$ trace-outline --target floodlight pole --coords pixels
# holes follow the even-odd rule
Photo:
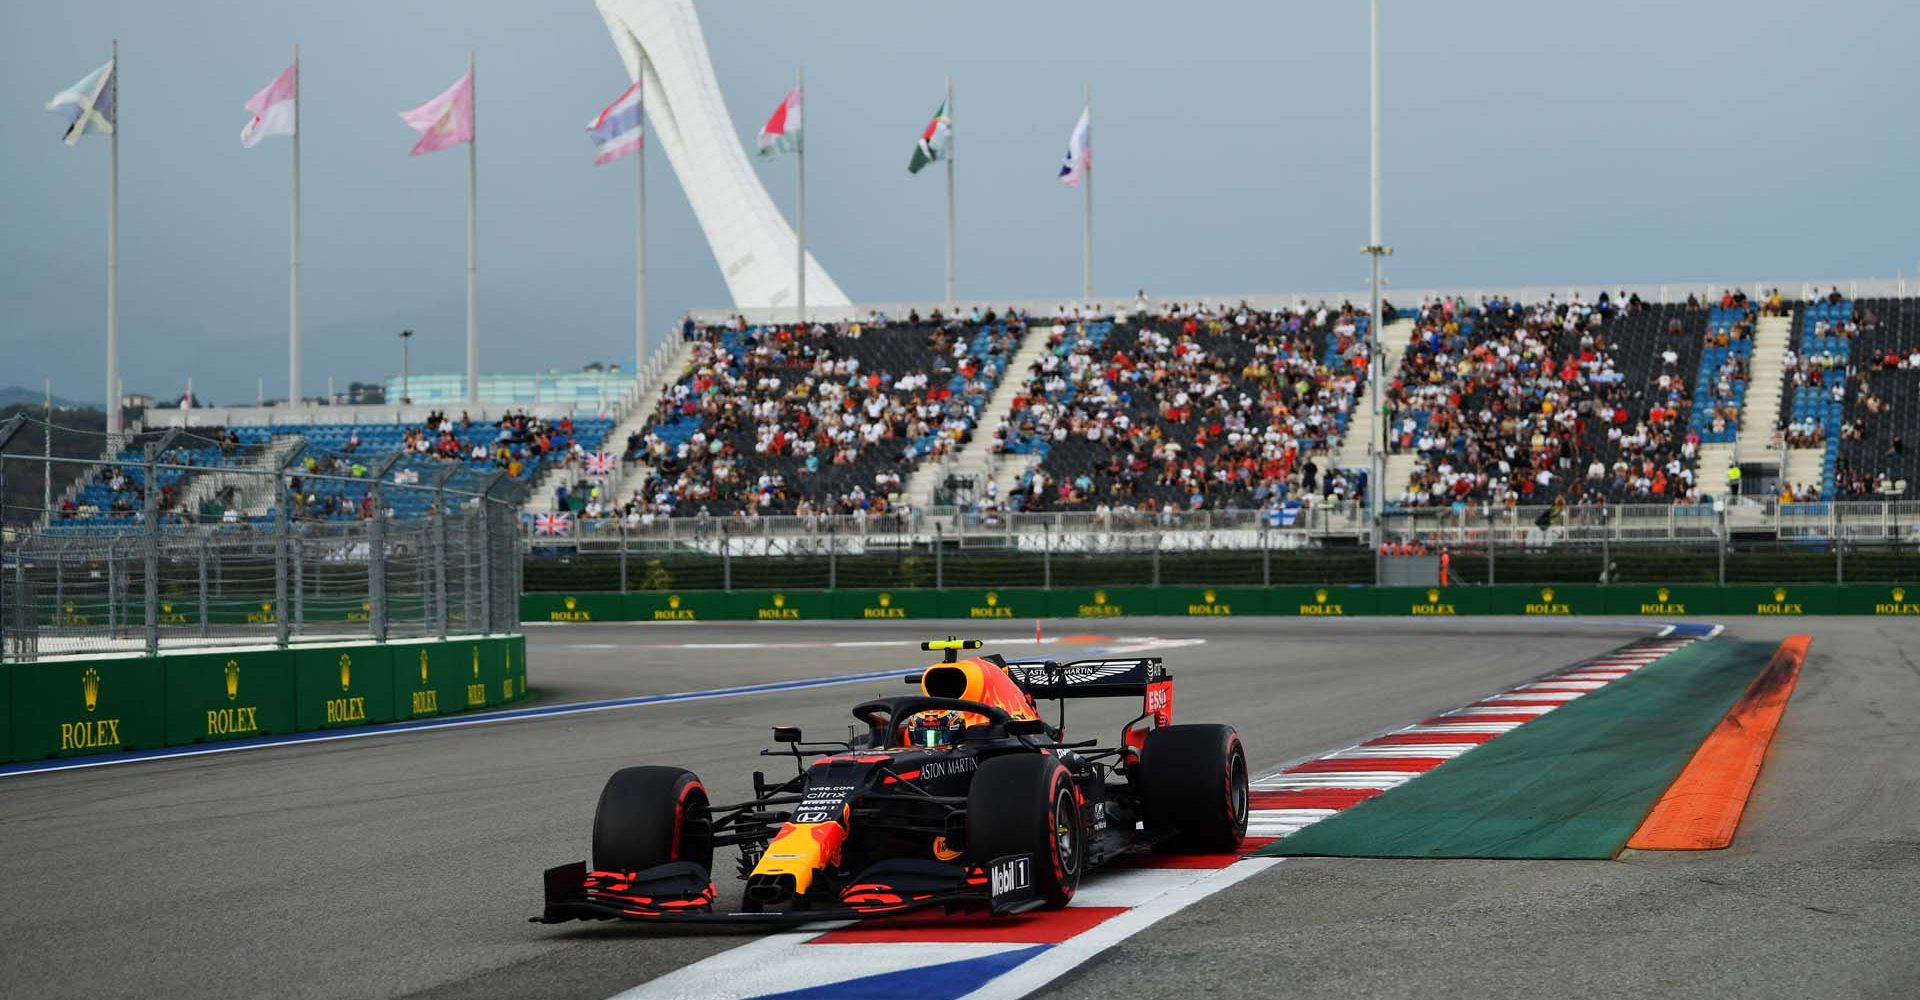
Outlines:
[[[1371,315],[1369,331],[1369,383],[1367,391],[1374,413],[1372,439],[1369,443],[1370,466],[1367,490],[1371,548],[1376,552],[1376,583],[1380,582],[1381,569],[1377,554],[1383,539],[1382,519],[1389,411],[1384,398],[1382,386],[1385,361],[1382,343],[1381,257],[1393,251],[1384,245],[1381,233],[1381,137],[1379,0],[1370,0],[1371,91],[1370,96],[1370,243],[1363,249],[1371,258]]]

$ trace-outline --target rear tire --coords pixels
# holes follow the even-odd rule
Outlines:
[[[981,765],[970,786],[967,817],[968,855],[971,863],[983,867],[1001,856],[1031,855],[1035,894],[1050,908],[1064,907],[1076,892],[1086,859],[1086,831],[1078,793],[1068,768],[1051,755],[1024,754],[992,758]]]
[[[673,861],[691,862],[710,872],[713,854],[709,797],[695,773],[680,768],[661,766],[635,766],[616,771],[605,784],[594,816],[592,842],[593,866],[595,870],[637,872]]]
[[[1149,731],[1142,747],[1139,779],[1150,832],[1172,834],[1155,845],[1158,851],[1225,852],[1234,850],[1245,836],[1248,818],[1248,774],[1244,750],[1235,730],[1229,725],[1199,724],[1172,726]]]

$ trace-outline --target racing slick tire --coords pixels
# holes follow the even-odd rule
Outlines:
[[[595,812],[592,837],[592,863],[595,870],[637,872],[674,861],[691,862],[710,872],[713,852],[709,796],[697,776],[689,770],[665,766],[633,766],[615,772],[605,784]]]
[[[1000,756],[983,762],[973,780],[968,794],[967,847],[971,863],[982,866],[1007,855],[1031,855],[1035,894],[1049,908],[1065,907],[1076,891],[1086,861],[1086,831],[1079,795],[1068,768],[1052,755],[1019,755]]]
[[[1245,752],[1233,726],[1217,724],[1189,724],[1155,729],[1145,735],[1139,777],[1149,832],[1165,837],[1155,843],[1156,851],[1225,852],[1236,848],[1246,833],[1248,818],[1248,773]]]

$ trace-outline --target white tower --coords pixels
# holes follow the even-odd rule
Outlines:
[[[691,0],[595,0],[632,79],[643,80],[649,143],[664,151],[695,212],[737,307],[793,306],[798,298],[795,233],[771,199],[738,139],[716,79],[703,34]],[[849,299],[809,252],[806,273],[807,309],[849,305]],[[769,92],[769,109],[781,95]]]

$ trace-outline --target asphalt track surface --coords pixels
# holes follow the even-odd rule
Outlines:
[[[585,858],[593,803],[608,772],[634,762],[693,767],[722,798],[744,795],[750,770],[782,766],[754,756],[771,724],[792,722],[822,737],[843,732],[846,707],[863,695],[904,691],[894,682],[854,684],[0,779],[0,995],[605,997],[750,938],[616,925],[532,926],[543,866]],[[1627,853],[1617,862],[1288,860],[1150,928],[1036,994],[1045,997],[1168,996],[1204,988],[1209,996],[1903,996],[1920,990],[1920,670],[1911,622],[1835,619],[1729,620],[1729,631],[1750,639],[1811,632],[1815,645],[1733,848],[1718,853]],[[1206,639],[1161,651],[1176,674],[1179,718],[1237,724],[1257,770],[1338,747],[1648,634],[1629,622],[1549,623],[1519,619],[1192,620],[1135,618],[1098,623],[1101,635]],[[553,704],[912,667],[924,656],[906,643],[946,631],[939,624],[576,626],[529,629],[529,659],[539,702]],[[1090,711],[1068,719],[1076,736],[1102,732],[1111,720]],[[959,626],[970,636],[1031,639],[1027,628]],[[1053,655],[1122,644],[1106,638],[1047,647]],[[788,644],[774,649],[669,648],[712,643]]]

